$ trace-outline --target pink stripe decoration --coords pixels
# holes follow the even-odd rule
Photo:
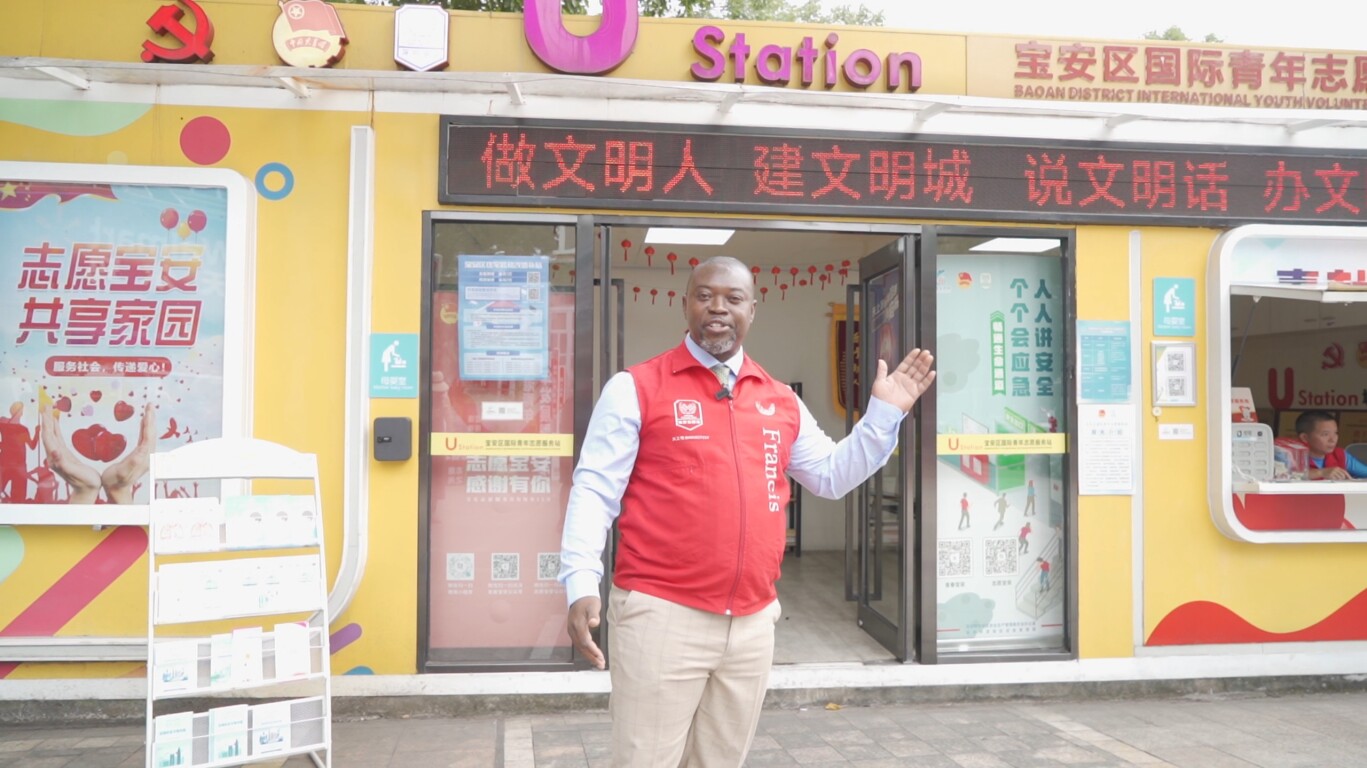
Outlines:
[[[142,557],[147,547],[147,534],[140,526],[118,526],[74,566],[20,614],[0,631],[0,636],[37,637],[52,637],[85,608]],[[0,663],[0,679],[5,678],[17,668],[18,662]]]

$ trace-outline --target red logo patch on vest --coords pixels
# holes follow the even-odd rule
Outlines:
[[[674,405],[675,424],[680,428],[689,431],[695,430],[703,426],[701,403],[695,400],[675,400]]]

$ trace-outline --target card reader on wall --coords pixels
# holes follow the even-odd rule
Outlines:
[[[374,442],[374,457],[376,461],[405,461],[411,459],[412,425],[410,417],[379,417],[374,420],[373,428]]]

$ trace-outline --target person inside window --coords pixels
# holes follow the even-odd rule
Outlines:
[[[1311,480],[1345,480],[1367,478],[1367,467],[1338,446],[1338,427],[1336,418],[1326,411],[1314,410],[1302,413],[1295,422],[1298,437],[1309,447],[1309,460],[1308,475]]]

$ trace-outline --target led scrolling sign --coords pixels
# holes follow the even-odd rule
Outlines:
[[[509,120],[447,117],[442,120],[439,196],[441,203],[564,205],[594,208],[848,214],[897,217],[1141,221],[1162,220],[1216,226],[1258,221],[1367,223],[1367,152],[1323,151],[1307,154],[1272,148],[1221,149],[1058,142],[996,142],[955,139],[910,140],[866,135],[707,130],[680,126],[607,126],[603,124],[539,122],[532,127]]]

